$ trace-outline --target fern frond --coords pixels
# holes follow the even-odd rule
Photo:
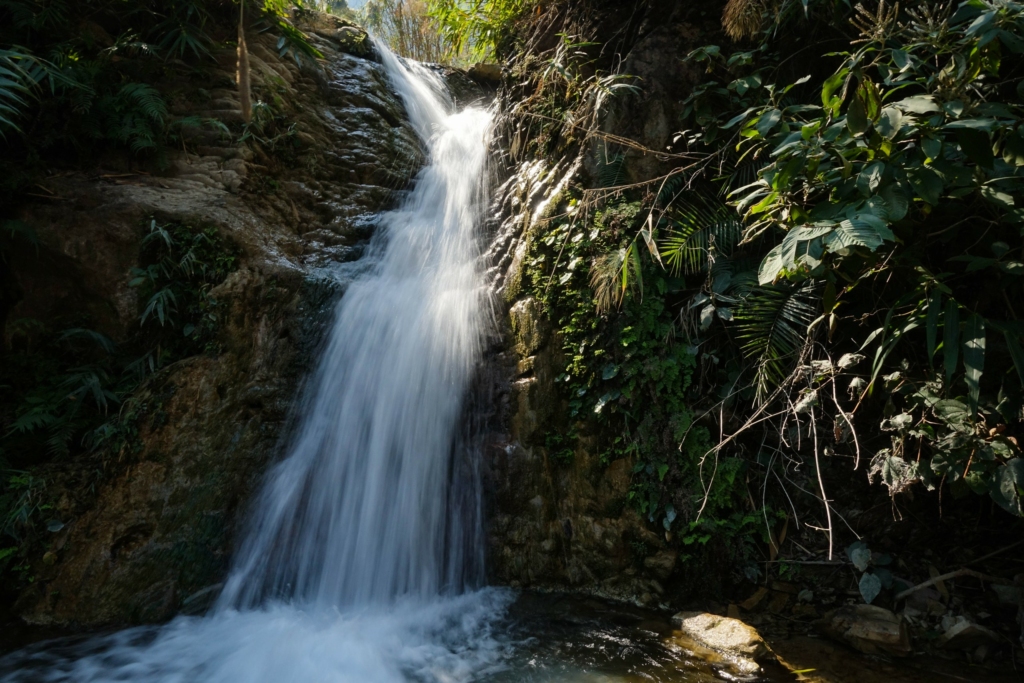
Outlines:
[[[118,94],[121,109],[138,111],[143,116],[162,126],[168,114],[167,105],[160,93],[152,86],[142,83],[129,83],[122,87]]]
[[[755,288],[734,313],[737,321],[737,335],[744,356],[753,361],[756,367],[756,389],[758,402],[764,401],[771,390],[785,381],[807,338],[807,328],[817,315],[819,296],[818,289],[812,280],[799,286],[779,285]]]
[[[626,181],[625,164],[625,155],[621,153],[614,154],[609,156],[606,149],[601,155],[600,164],[597,175],[598,186],[605,188],[616,187],[621,185]]]
[[[660,251],[662,259],[675,274],[685,273],[689,274],[706,271],[716,254],[728,257],[742,238],[743,223],[735,211],[715,197],[693,192],[676,198],[667,213],[670,224],[668,235],[662,239]]]

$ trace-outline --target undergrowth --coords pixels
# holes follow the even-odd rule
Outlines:
[[[177,223],[162,225],[153,219],[145,225],[138,265],[133,271],[130,286],[138,293],[138,326],[117,342],[93,328],[89,313],[69,311],[48,322],[27,318],[6,321],[4,344],[0,358],[0,574],[12,569],[23,582],[31,578],[25,561],[31,548],[47,543],[48,536],[63,527],[48,488],[47,465],[92,457],[100,470],[131,457],[136,450],[139,423],[149,408],[138,392],[152,376],[176,361],[196,354],[219,354],[218,330],[222,322],[222,306],[210,293],[236,267],[236,250],[215,229]],[[0,248],[2,258],[32,259],[36,252],[28,239],[16,247]]]

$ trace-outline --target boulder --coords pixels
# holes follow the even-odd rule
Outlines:
[[[758,661],[766,658],[771,652],[767,645],[756,629],[738,619],[700,612],[680,612],[673,616],[672,622],[682,633],[673,639],[673,644],[680,647],[714,664],[721,664],[741,674],[756,674],[761,670]]]
[[[468,69],[467,74],[475,81],[490,85],[496,85],[500,83],[502,75],[501,68],[499,64],[480,63],[476,63]]]
[[[654,577],[660,580],[664,580],[669,578],[675,568],[678,552],[671,550],[666,550],[649,556],[644,559],[644,567],[649,570]]]
[[[672,623],[687,636],[716,651],[756,660],[767,656],[770,651],[767,645],[756,629],[738,619],[699,612],[680,612],[673,616]]]
[[[829,636],[846,643],[861,652],[868,654],[883,654],[895,656],[907,656],[912,652],[907,628],[903,618],[883,608],[871,605],[862,604],[842,607],[826,614],[822,622],[823,629]]]
[[[955,650],[974,650],[980,646],[985,646],[999,643],[1001,639],[999,635],[991,630],[960,617],[951,627],[947,629],[937,642],[938,646],[944,649]]]

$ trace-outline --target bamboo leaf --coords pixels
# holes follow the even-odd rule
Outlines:
[[[963,337],[963,351],[965,371],[965,377],[969,390],[970,408],[972,416],[977,413],[980,391],[980,380],[983,373],[986,343],[985,334],[985,323],[983,318],[977,314],[973,314],[966,319]]]
[[[943,321],[944,330],[943,341],[944,364],[946,383],[947,387],[957,367],[959,348],[959,305],[953,299],[949,299],[946,304]]]
[[[1020,345],[1016,334],[1010,329],[1004,329],[1004,336],[1013,362],[1022,385],[1024,385],[1024,352]]]

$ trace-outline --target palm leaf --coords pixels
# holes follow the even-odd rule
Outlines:
[[[24,64],[33,58],[25,52],[14,49],[0,50],[0,137],[4,137],[5,129],[15,132],[21,132],[15,121],[23,114],[31,88],[35,84]]]
[[[799,286],[785,285],[762,286],[754,289],[736,311],[737,335],[744,356],[753,361],[756,367],[756,389],[758,402],[764,401],[770,390],[782,384],[787,378],[807,338],[807,328],[817,315],[819,295],[815,283],[809,281]]]
[[[729,256],[735,248],[742,236],[743,224],[736,212],[716,197],[696,192],[688,192],[676,198],[667,212],[670,227],[667,236],[662,241],[660,250],[663,261],[676,274],[684,273],[689,274],[705,271],[715,255]]]

